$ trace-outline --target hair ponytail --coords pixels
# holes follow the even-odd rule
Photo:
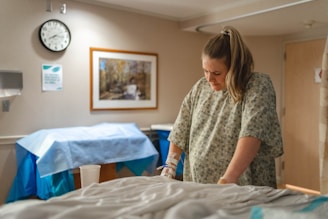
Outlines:
[[[232,27],[224,27],[224,31],[229,33],[230,41],[230,52],[231,56],[230,65],[229,71],[226,78],[226,83],[229,93],[232,97],[235,102],[241,102],[244,94],[246,90],[247,83],[250,77],[253,70],[254,64],[253,58],[251,53],[238,31]]]

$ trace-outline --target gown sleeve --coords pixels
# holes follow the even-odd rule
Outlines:
[[[242,109],[241,130],[238,137],[252,136],[257,138],[261,140],[261,147],[259,153],[265,156],[272,156],[276,157],[281,156],[283,152],[280,126],[276,110],[276,100],[275,91],[273,85],[269,76],[265,74],[255,74],[250,80],[248,84],[246,93],[243,100]]]

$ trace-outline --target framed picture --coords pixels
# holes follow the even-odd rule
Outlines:
[[[154,53],[150,53],[127,51],[116,50],[97,48],[90,48],[90,110],[120,110],[129,109],[133,110],[138,109],[157,109],[157,71],[158,65],[157,63],[158,55]]]

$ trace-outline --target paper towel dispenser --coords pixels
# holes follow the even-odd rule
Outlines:
[[[16,71],[0,70],[0,98],[13,96],[20,95],[22,90],[23,86],[22,72]]]

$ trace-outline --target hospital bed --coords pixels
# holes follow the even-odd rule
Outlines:
[[[300,218],[328,218],[328,195],[311,195],[287,189],[274,189],[269,187],[249,186],[240,186],[233,184],[220,185],[214,184],[202,184],[190,182],[185,182],[156,175],[150,176],[141,176],[143,171],[153,172],[157,162],[158,155],[148,138],[144,136],[135,124],[113,124],[103,123],[89,127],[75,127],[60,129],[40,130],[17,142],[17,158],[18,169],[16,178],[11,190],[8,203],[0,207],[0,219],[28,219],[49,218],[58,219],[77,218],[81,219],[100,218],[116,218],[175,219],[184,218],[188,219],[245,218],[259,219],[272,218],[287,219]],[[136,175],[93,184],[84,188],[76,189],[72,183],[70,170],[84,164],[95,163],[114,163],[129,167]],[[90,156],[81,156],[81,154],[94,154]],[[59,191],[63,186],[67,191]],[[50,160],[57,161],[51,164]],[[85,152],[80,152],[83,147]],[[65,151],[64,155],[59,151]]]
[[[176,219],[217,219],[221,218],[230,219],[234,218],[238,219],[245,218],[259,219],[270,218],[284,219],[303,218],[309,219],[320,218],[328,218],[328,196],[321,195],[310,195],[286,189],[274,189],[270,187],[248,186],[240,186],[233,184],[220,185],[214,184],[201,184],[190,182],[184,182],[167,178],[162,176],[131,176],[91,185],[47,200],[32,199],[13,202],[0,207],[0,218],[13,219],[41,219],[51,218],[62,219],[73,218],[86,219],[95,218],[100,219],[104,218],[108,219],[113,218]]]

